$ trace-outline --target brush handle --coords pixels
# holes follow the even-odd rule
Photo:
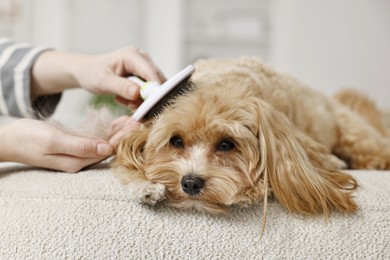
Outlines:
[[[188,79],[195,70],[192,65],[189,65],[162,84],[161,87],[154,84],[150,84],[150,86],[146,86],[145,89],[155,89],[155,92],[151,93],[147,100],[144,101],[134,113],[132,116],[135,120],[139,122],[146,117],[150,118],[156,115],[161,111],[160,109],[170,102],[171,99],[176,98],[169,94],[174,93],[180,93],[181,89],[186,88],[186,79]],[[141,93],[142,91],[142,85],[141,87]],[[140,78],[136,81],[141,80]],[[175,91],[172,90],[175,89]]]
[[[140,86],[140,94],[143,100],[145,100],[151,96],[159,90],[160,84],[154,81],[150,81],[146,82],[135,76],[131,76],[131,77],[127,78],[131,81]]]

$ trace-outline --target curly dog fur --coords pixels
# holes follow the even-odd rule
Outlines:
[[[328,98],[305,85],[290,75],[279,73],[255,58],[219,59],[200,60],[195,65],[196,71],[192,78],[194,89],[191,93],[177,98],[174,103],[167,107],[160,116],[145,123],[143,127],[126,135],[116,149],[116,158],[113,164],[115,174],[132,190],[134,199],[140,202],[152,204],[165,199],[169,204],[178,207],[193,207],[211,212],[226,212],[227,206],[235,204],[244,205],[262,202],[267,205],[267,196],[271,194],[290,211],[311,215],[321,213],[327,217],[334,208],[342,212],[353,212],[356,208],[352,193],[357,186],[356,179],[340,170],[348,166],[354,169],[390,169],[390,156],[389,133],[381,121],[381,114],[372,102],[364,96],[351,90],[340,93],[334,98]]]

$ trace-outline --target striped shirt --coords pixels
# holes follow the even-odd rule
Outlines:
[[[0,115],[5,115],[17,117],[23,117],[36,118],[47,117],[53,113],[61,97],[61,94],[50,95],[46,96],[41,96],[32,101],[31,98],[31,69],[38,56],[50,48],[39,46],[41,47],[33,46],[28,43],[15,43],[6,38],[0,38]]]

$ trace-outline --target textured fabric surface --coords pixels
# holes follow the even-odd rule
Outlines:
[[[335,213],[326,223],[322,217],[305,217],[292,214],[288,212],[276,202],[271,202],[268,209],[266,226],[264,235],[260,239],[262,205],[243,209],[234,207],[230,214],[225,216],[214,216],[189,210],[177,210],[161,205],[156,207],[144,206],[131,201],[125,188],[121,187],[107,168],[91,169],[75,174],[67,174],[22,167],[8,167],[0,171],[0,259],[368,259],[390,259],[390,172],[381,172],[355,171],[351,172],[359,181],[361,186],[356,194],[359,209],[356,214],[346,215]]]

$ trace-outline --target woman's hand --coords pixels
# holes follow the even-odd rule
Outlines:
[[[133,75],[139,76],[147,80],[163,83],[166,79],[163,74],[146,53],[134,47],[127,47],[110,53],[99,55],[86,55],[67,52],[53,51],[48,51],[43,53],[39,56],[32,69],[32,93],[33,97],[50,94],[58,93],[69,88],[82,87],[96,94],[110,94],[115,95],[118,102],[128,107],[133,109],[139,106],[142,101],[139,97],[139,86],[126,78],[127,77]]]
[[[112,154],[113,150],[112,146],[106,141],[101,139],[80,137],[65,132],[46,122],[30,119],[20,119],[16,121],[0,127],[0,137],[2,141],[2,148],[0,151],[0,161],[18,162],[40,167],[69,172],[76,172],[87,166],[98,162],[106,158]]]
[[[96,94],[115,94],[118,102],[132,109],[137,108],[143,100],[140,99],[139,86],[125,77],[135,75],[150,81],[156,81],[160,83],[164,82],[166,80],[163,74],[151,59],[147,53],[133,47],[128,47],[110,53],[97,56],[90,60],[88,65],[83,64],[76,70],[77,72],[79,85]]]
[[[122,116],[112,121],[111,126],[112,126],[112,130],[109,137],[109,143],[113,146],[115,147],[119,142],[120,138],[126,134],[136,129],[140,126],[140,123],[136,121],[131,117],[127,116]]]

